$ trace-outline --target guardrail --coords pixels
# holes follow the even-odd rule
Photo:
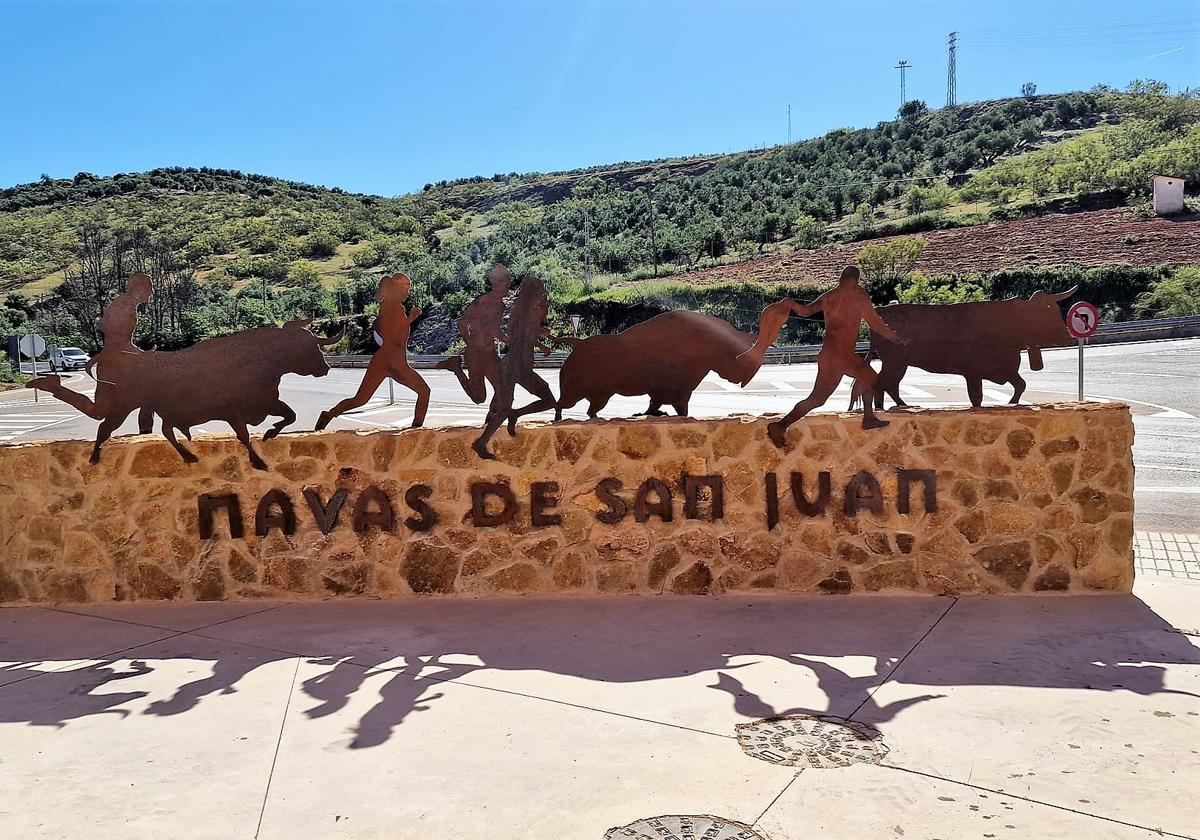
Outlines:
[[[1100,324],[1097,333],[1087,341],[1092,345],[1194,337],[1200,336],[1200,315],[1138,321]],[[815,361],[821,345],[800,345],[796,346],[777,346],[769,348],[764,359],[764,364],[791,364]],[[326,356],[329,364],[334,367],[366,367],[371,355]],[[435,354],[410,354],[407,359],[413,368],[431,369],[448,356]],[[549,355],[535,354],[535,367],[560,368],[569,354],[555,351]],[[866,352],[869,342],[857,342],[858,352]]]

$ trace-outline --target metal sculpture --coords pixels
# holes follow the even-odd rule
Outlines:
[[[741,332],[720,318],[683,310],[664,313],[614,335],[599,335],[581,339],[558,339],[573,347],[560,372],[560,395],[554,419],[560,420],[563,412],[585,399],[589,402],[587,414],[593,419],[614,395],[631,396],[648,395],[650,400],[646,415],[662,416],[662,405],[670,405],[680,417],[687,415],[691,395],[710,370],[727,380],[745,386],[762,365],[762,354],[748,355],[758,340],[772,345],[790,313],[790,301],[784,301],[762,310],[758,336]]]
[[[883,361],[874,395],[874,408],[882,409],[884,392],[900,407],[906,406],[899,393],[899,384],[910,365],[931,372],[964,376],[972,407],[981,406],[983,379],[1014,386],[1010,404],[1018,403],[1027,383],[1020,375],[1021,351],[1027,350],[1032,371],[1044,369],[1041,351],[1043,347],[1062,347],[1072,343],[1058,305],[1075,293],[1077,286],[1061,293],[1035,292],[1029,299],[1011,298],[1006,300],[937,305],[894,304],[877,310],[883,322],[908,340],[901,344],[872,328],[871,352]],[[861,395],[860,389],[856,386],[851,403]]]
[[[481,458],[491,459],[495,457],[488,449],[488,442],[501,425],[507,421],[509,434],[516,434],[516,422],[519,417],[555,407],[556,402],[550,387],[533,369],[535,347],[548,351],[541,339],[550,336],[550,331],[541,325],[548,311],[548,302],[544,284],[536,276],[526,275],[521,279],[516,298],[511,309],[506,340],[509,348],[500,362],[500,378],[488,411],[484,430],[472,447]],[[538,398],[517,410],[513,406],[515,388],[517,384]]]
[[[437,364],[437,368],[452,371],[471,400],[476,404],[483,404],[487,395],[486,384],[490,383],[494,392],[500,387],[500,358],[497,348],[497,341],[508,343],[501,327],[505,310],[505,298],[512,285],[511,275],[504,264],[497,264],[486,275],[492,289],[478,297],[465,309],[458,322],[458,330],[465,343],[464,355],[450,357]]]
[[[430,388],[407,361],[407,345],[412,323],[423,311],[415,305],[406,311],[404,304],[410,295],[411,281],[406,274],[398,274],[382,278],[376,295],[380,305],[374,329],[383,341],[372,357],[354,396],[342,400],[331,408],[320,412],[315,428],[323,430],[334,417],[368,402],[382,382],[389,377],[416,393],[417,399],[411,428],[417,428],[423,424],[430,398]]]
[[[899,345],[906,341],[884,322],[859,283],[860,273],[856,267],[848,266],[843,270],[836,288],[821,295],[811,303],[802,305],[790,300],[773,305],[782,309],[785,303],[792,313],[805,318],[819,312],[824,314],[824,338],[817,359],[817,375],[812,391],[781,419],[768,424],[768,436],[777,447],[785,446],[787,428],[814,409],[824,404],[837,388],[844,375],[857,380],[864,396],[862,428],[867,429],[879,428],[889,424],[873,415],[873,392],[877,375],[867,362],[856,353],[856,345],[860,324],[865,321],[871,328]],[[745,355],[760,362],[771,342],[766,335],[761,335],[753,348],[747,351]]]
[[[100,422],[90,462],[98,463],[102,445],[132,412],[141,408],[162,417],[162,434],[187,463],[199,460],[175,438],[176,429],[190,440],[192,427],[208,421],[227,421],[248,451],[250,462],[257,469],[266,469],[266,465],[252,447],[247,427],[263,422],[268,416],[281,417],[263,436],[269,440],[297,418],[294,411],[279,398],[279,382],[285,373],[323,377],[330,370],[319,347],[341,339],[319,339],[306,329],[311,319],[292,320],[280,328],[259,328],[205,340],[183,350],[119,353],[100,359],[100,374],[110,386],[102,396],[98,385],[96,401],[63,386],[57,376],[44,377],[29,384],[46,391]]]

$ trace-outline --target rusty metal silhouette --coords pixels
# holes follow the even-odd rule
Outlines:
[[[57,376],[41,378],[35,385],[100,422],[90,462],[98,463],[102,445],[134,410],[146,409],[162,417],[162,434],[187,463],[199,459],[176,439],[176,430],[191,440],[191,427],[210,421],[227,421],[248,453],[250,462],[257,470],[267,467],[250,443],[248,426],[262,423],[268,416],[281,417],[264,435],[264,441],[273,438],[296,419],[295,412],[279,398],[279,382],[285,373],[315,376],[327,375],[329,368],[319,347],[341,339],[319,339],[306,329],[311,319],[292,320],[280,328],[259,328],[205,340],[183,350],[122,353],[102,361],[101,372],[114,377],[102,403],[63,386]]]
[[[279,381],[286,372],[323,377],[329,370],[319,347],[341,339],[319,339],[305,329],[312,319],[290,321],[281,328],[261,328],[209,339],[181,351],[141,351],[132,344],[139,305],[151,298],[152,282],[148,275],[131,275],[125,293],[112,300],[101,315],[100,327],[104,335],[104,347],[93,359],[97,383],[94,399],[64,386],[57,374],[37,378],[28,385],[43,390],[100,422],[90,460],[99,463],[102,445],[133,411],[140,410],[139,427],[144,433],[153,414],[162,417],[162,434],[188,463],[199,460],[174,437],[177,430],[190,440],[193,425],[223,419],[233,427],[239,441],[247,448],[252,465],[262,470],[267,467],[250,444],[247,426],[263,422],[269,416],[281,417],[263,437],[269,440],[297,418],[293,410],[278,398]]]
[[[544,285],[540,279],[530,274],[521,278],[516,298],[511,308],[506,336],[508,348],[500,363],[499,385],[496,389],[490,404],[483,432],[472,447],[481,458],[491,459],[495,457],[488,448],[489,441],[502,424],[507,422],[509,435],[516,435],[516,420],[522,416],[555,407],[556,401],[550,387],[533,369],[535,347],[550,352],[541,339],[551,336],[549,331],[542,324],[548,310],[548,301]],[[512,407],[517,384],[534,395],[534,401],[520,408]]]
[[[762,355],[746,355],[759,339],[768,346],[775,341],[790,312],[788,300],[765,308],[760,316],[759,335],[745,334],[720,318],[684,310],[663,313],[614,335],[599,335],[581,339],[559,339],[573,348],[562,368],[555,420],[583,399],[589,400],[588,417],[595,418],[613,396],[650,396],[646,415],[661,416],[664,404],[672,407],[679,416],[687,416],[690,397],[710,370],[728,381],[745,386],[762,365]]]
[[[377,293],[380,306],[374,329],[383,341],[372,357],[355,394],[340,401],[331,408],[322,411],[315,426],[317,430],[324,429],[334,417],[367,403],[384,380],[389,377],[416,393],[417,399],[411,428],[422,427],[428,409],[430,389],[423,379],[409,364],[407,358],[407,345],[412,323],[423,311],[415,305],[406,310],[404,304],[408,299],[411,288],[410,278],[403,273],[382,278]]]
[[[789,426],[828,400],[844,376],[856,379],[864,395],[862,428],[867,429],[879,428],[889,424],[875,416],[873,394],[877,374],[856,351],[857,338],[861,322],[865,321],[870,327],[900,345],[907,340],[896,334],[882,319],[859,283],[860,273],[856,267],[848,266],[843,270],[837,287],[821,295],[808,305],[789,300],[772,305],[777,311],[775,317],[781,317],[785,311],[805,318],[820,311],[824,316],[824,337],[817,361],[817,375],[812,391],[781,419],[768,424],[768,436],[777,447],[784,447],[786,440],[786,431]],[[759,339],[746,355],[760,363],[771,343],[768,335],[760,335]]]
[[[95,401],[104,406],[107,402],[108,392],[114,384],[111,379],[105,379],[105,360],[111,361],[120,354],[143,352],[133,342],[133,336],[136,331],[139,306],[149,301],[153,293],[152,279],[144,273],[134,273],[128,278],[125,291],[110,302],[103,311],[98,326],[104,340],[100,352],[90,358],[84,369],[86,374],[97,381]],[[152,431],[153,413],[146,409],[141,409],[138,419],[139,433],[146,434]]]
[[[497,263],[487,275],[491,288],[467,306],[458,322],[458,330],[465,343],[464,355],[450,357],[437,364],[437,368],[452,371],[471,400],[476,404],[482,404],[487,398],[487,384],[490,383],[494,392],[499,388],[501,368],[497,342],[509,343],[501,327],[505,310],[505,298],[512,286],[512,278],[506,266]]]
[[[883,362],[874,394],[874,408],[882,409],[885,392],[899,408],[906,405],[899,393],[899,384],[910,365],[930,372],[961,375],[966,379],[969,399],[973,407],[981,406],[983,379],[1014,386],[1010,404],[1018,404],[1027,384],[1020,375],[1021,351],[1027,350],[1032,371],[1044,369],[1041,348],[1068,346],[1071,342],[1058,304],[1075,294],[1077,286],[1061,293],[1036,292],[1028,299],[1013,298],[1001,301],[986,301],[939,305],[894,304],[878,309],[880,318],[909,341],[901,345],[872,329],[871,352]],[[857,385],[851,399],[851,406],[862,395]]]

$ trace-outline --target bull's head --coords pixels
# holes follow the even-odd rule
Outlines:
[[[1022,315],[1020,323],[1017,328],[1022,339],[1027,345],[1031,369],[1042,370],[1043,364],[1040,349],[1044,347],[1058,347],[1070,345],[1071,339],[1059,307],[1060,302],[1069,298],[1077,291],[1078,285],[1058,294],[1044,291],[1035,292],[1022,308]]]
[[[321,339],[309,332],[307,328],[312,322],[312,318],[302,318],[286,322],[283,327],[283,334],[287,336],[285,356],[283,360],[287,372],[318,377],[326,375],[329,371],[329,366],[320,348],[337,343],[342,337],[341,335],[328,339]]]

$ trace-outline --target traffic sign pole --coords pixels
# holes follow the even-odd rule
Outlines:
[[[1078,349],[1078,402],[1085,402],[1084,385],[1084,348],[1086,339],[1095,333],[1098,327],[1099,313],[1094,305],[1085,301],[1081,301],[1074,304],[1069,308],[1066,318],[1066,327],[1069,334],[1077,339]]]
[[[1085,402],[1084,391],[1084,349],[1085,339],[1081,338],[1077,339],[1078,345],[1078,402]]]

